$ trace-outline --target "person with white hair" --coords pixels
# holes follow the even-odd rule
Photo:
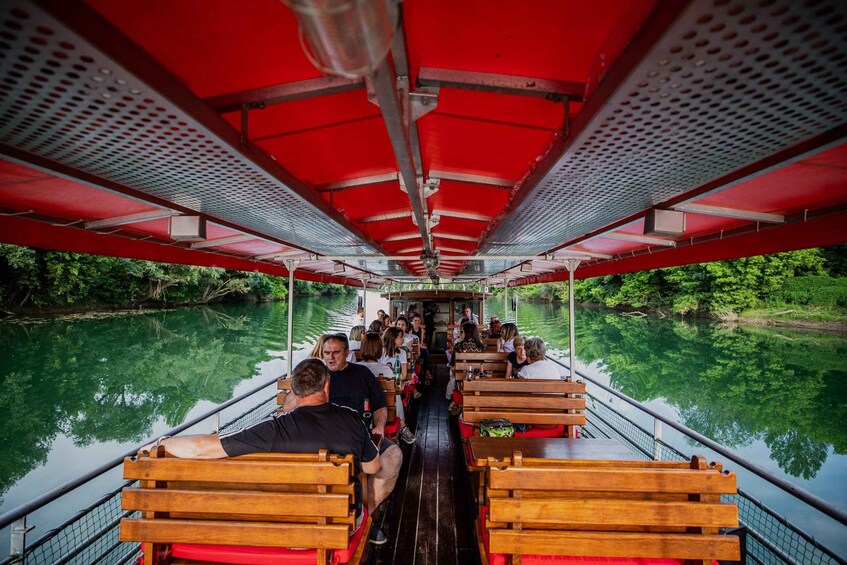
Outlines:
[[[540,338],[536,337],[530,337],[525,340],[524,347],[529,364],[521,369],[518,374],[518,378],[531,379],[543,379],[558,380],[562,378],[559,370],[559,366],[551,361],[546,359],[546,349],[544,341]]]

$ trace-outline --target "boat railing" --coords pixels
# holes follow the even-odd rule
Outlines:
[[[659,413],[618,391],[577,370],[575,374],[588,384],[587,424],[582,431],[586,436],[618,439],[644,458],[655,460],[687,460],[691,455],[682,452],[662,439],[663,424],[673,428],[689,440],[697,443],[754,474],[765,481],[783,490],[796,499],[842,525],[847,525],[847,513],[809,492],[748,461],[738,454],[695,431]],[[740,521],[747,529],[747,548],[746,562],[751,563],[786,563],[790,564],[845,563],[845,560],[801,528],[739,488],[738,494],[727,499],[738,504]],[[595,387],[628,404],[653,419],[653,431],[647,429],[592,393],[591,387]],[[555,357],[547,356],[552,361],[569,371],[568,365]]]
[[[9,556],[0,561],[0,565],[30,563],[53,563],[57,564],[105,562],[118,564],[130,562],[138,555],[140,548],[137,544],[120,543],[118,537],[120,519],[133,513],[121,511],[120,496],[121,490],[134,481],[125,481],[59,525],[50,529],[30,544],[25,543],[27,535],[35,526],[29,518],[35,513],[123,464],[125,457],[135,455],[137,448],[114,459],[71,481],[59,486],[0,516],[0,530],[10,527],[11,542]],[[222,431],[243,427],[270,415],[276,408],[276,377],[168,431],[165,435],[176,435],[207,421],[212,421],[215,430]],[[223,411],[250,398],[267,389],[274,384],[274,394],[221,425],[220,417]]]

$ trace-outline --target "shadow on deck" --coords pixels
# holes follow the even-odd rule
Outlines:
[[[476,564],[480,562],[474,527],[476,512],[472,497],[472,489],[463,459],[461,442],[455,420],[449,417],[447,409],[449,403],[444,396],[448,379],[445,365],[436,365],[434,383],[407,415],[407,423],[417,436],[417,442],[411,446],[401,443],[404,459],[399,478],[392,497],[383,504],[382,511],[376,521],[388,538],[388,542],[381,546],[371,546],[369,564]]]

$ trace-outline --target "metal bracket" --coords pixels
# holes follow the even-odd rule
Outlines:
[[[380,106],[377,97],[376,92],[371,75],[366,75],[364,79],[366,88],[367,100],[372,104],[378,107]]]
[[[10,563],[15,564],[22,564],[25,562],[26,540],[26,534],[34,529],[34,525],[27,526],[27,516],[24,516],[12,523],[11,534],[10,555],[11,559]]]
[[[246,147],[249,143],[249,135],[248,131],[249,127],[249,111],[256,109],[265,109],[265,101],[259,101],[255,102],[246,103],[241,106],[241,130],[240,141],[242,145]]]
[[[417,183],[424,199],[425,200],[437,192],[440,187],[440,179],[429,177],[424,181],[423,177],[416,177]],[[400,188],[404,192],[408,192],[405,186],[402,175],[399,179]]]
[[[435,226],[439,224],[441,216],[438,214],[432,214],[427,218],[428,228],[430,229]],[[414,225],[418,226],[417,219],[413,214],[411,217]]]
[[[411,117],[411,121],[416,121],[436,108],[438,104],[439,88],[428,88],[413,92],[409,92],[409,101]]]

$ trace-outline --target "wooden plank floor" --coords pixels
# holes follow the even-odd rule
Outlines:
[[[476,511],[461,449],[461,443],[455,421],[447,411],[449,402],[443,397],[448,379],[445,366],[441,365],[436,368],[434,384],[407,414],[407,423],[415,432],[418,441],[412,446],[400,443],[404,456],[404,462],[393,494],[385,503],[376,521],[389,539],[383,546],[371,546],[369,562],[373,564],[408,564],[421,565],[476,564],[480,562],[474,527]]]

